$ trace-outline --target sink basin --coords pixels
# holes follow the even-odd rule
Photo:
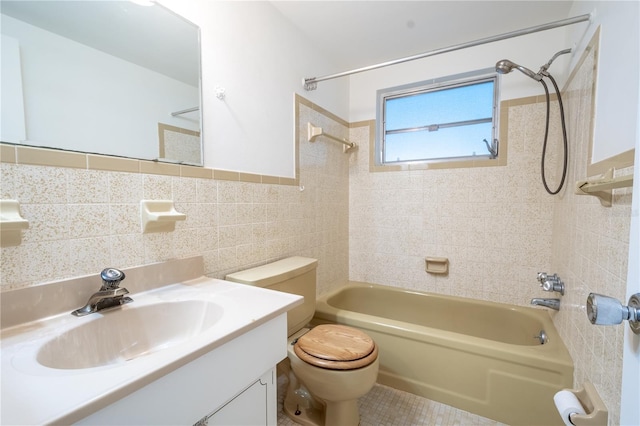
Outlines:
[[[44,344],[37,353],[37,362],[46,367],[58,369],[82,369],[122,363],[177,345],[204,332],[213,326],[222,316],[223,308],[215,303],[197,300],[158,303],[136,307],[132,304],[125,307],[95,314],[96,318],[79,326],[68,330]]]

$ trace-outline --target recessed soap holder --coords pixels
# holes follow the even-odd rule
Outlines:
[[[174,231],[176,222],[181,221],[186,219],[186,215],[175,210],[174,204],[172,200],[141,200],[141,215],[142,233],[169,232]]]
[[[22,240],[22,230],[29,228],[29,222],[21,216],[19,202],[16,200],[0,200],[0,230],[1,234],[0,239],[0,245],[3,247],[20,245]]]
[[[439,275],[444,275],[448,274],[449,270],[449,259],[442,257],[425,257],[425,269],[427,273]]]

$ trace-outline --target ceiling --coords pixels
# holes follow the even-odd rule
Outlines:
[[[371,1],[272,1],[273,5],[323,52],[339,67],[349,69],[362,67],[451,46],[559,20],[568,18],[572,1],[458,1]]]
[[[359,0],[345,1],[287,1],[271,0],[272,5],[288,20],[310,39],[313,44],[341,71],[362,67],[451,46],[567,18],[572,2],[559,0],[515,1],[428,1]],[[173,61],[175,55],[153,54],[149,46],[170,47],[183,39],[175,35],[182,32],[193,38],[198,36],[182,29],[190,25],[170,14],[171,23],[162,15],[164,9],[140,7],[130,2],[98,1],[15,1],[1,0],[2,12],[142,65],[156,58],[169,59],[168,63],[155,64],[154,69],[168,69],[167,74],[184,81],[197,81],[197,76],[187,75],[188,70],[178,70],[176,66],[191,61]],[[152,34],[156,42],[147,44],[140,50],[127,40],[140,39],[146,33]],[[188,49],[175,47],[183,59]],[[141,31],[142,25],[154,27],[148,31]],[[111,47],[118,41],[117,53]],[[182,28],[173,30],[174,23]]]

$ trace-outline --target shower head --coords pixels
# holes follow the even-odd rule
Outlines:
[[[511,60],[504,59],[496,63],[496,72],[502,74],[506,74],[512,71],[514,68],[517,69],[524,74],[537,81],[540,81],[543,77],[539,74],[537,74],[527,68],[514,63]]]

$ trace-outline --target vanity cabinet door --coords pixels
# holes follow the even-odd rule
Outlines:
[[[199,425],[222,426],[239,426],[256,425],[277,426],[276,375],[275,368],[267,372],[242,392],[216,411],[205,420],[199,422]]]

